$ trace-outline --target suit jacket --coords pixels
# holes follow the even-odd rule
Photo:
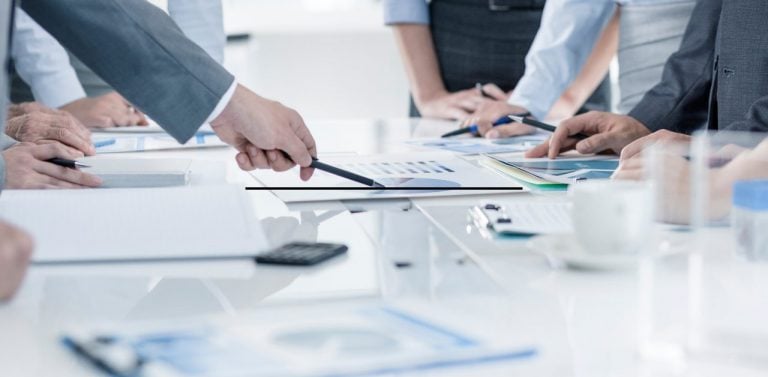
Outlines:
[[[768,8],[763,0],[700,0],[694,10],[679,51],[670,57],[665,66],[662,81],[646,94],[641,102],[629,114],[643,123],[652,130],[667,129],[678,132],[690,133],[705,126],[715,130],[768,131],[768,39]]]
[[[167,14],[145,0],[23,0],[22,8],[61,43],[127,99],[155,120],[170,134],[181,142],[187,141],[208,118],[234,81],[234,77],[197,45],[189,40]]]

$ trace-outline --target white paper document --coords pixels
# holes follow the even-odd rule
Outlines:
[[[0,217],[28,231],[35,240],[34,262],[114,261],[192,258],[216,258],[254,255],[269,248],[254,213],[253,203],[246,192],[239,186],[220,185],[193,187],[138,189],[87,190],[5,190],[0,197]]]
[[[477,227],[489,229],[500,235],[524,235],[547,234],[559,234],[572,233],[571,206],[568,202],[492,202],[488,201],[469,210]]]
[[[320,159],[325,163],[371,178],[386,186],[389,190],[347,190],[351,188],[365,187],[358,183],[318,170],[310,181],[302,183],[296,170],[280,173],[269,171],[257,171],[252,173],[265,187],[280,188],[272,191],[284,202],[312,202],[342,200],[367,200],[433,196],[431,197],[513,192],[520,192],[522,188],[513,181],[482,167],[476,166],[450,153],[415,153],[411,154],[355,156],[339,156]],[[312,188],[338,188],[334,190],[312,190]],[[473,190],[460,190],[463,186]],[[289,190],[295,187],[305,190]]]
[[[317,308],[297,307],[259,310],[238,321],[212,321],[190,324],[162,322],[106,327],[77,328],[66,332],[63,343],[73,350],[81,350],[104,365],[123,370],[126,375],[233,377],[290,376],[294,377],[347,376],[396,376],[417,373],[435,375],[457,370],[467,371],[480,366],[529,360],[537,356],[538,350],[514,336],[493,337],[475,329],[472,321],[488,319],[467,318],[445,321],[446,316],[377,303],[352,305],[335,303]],[[145,363],[125,363],[141,355]],[[112,342],[98,342],[108,336]]]
[[[103,158],[93,157],[78,160],[88,166],[79,169],[85,172],[98,176],[102,181],[100,188],[130,188],[183,186],[188,184],[190,179],[192,161],[180,159],[133,159]]]
[[[160,133],[126,134],[104,134],[94,133],[92,140],[98,154],[132,152],[138,152],[154,150],[164,150],[219,147],[225,147],[228,145],[220,140],[215,133],[204,131],[200,131],[184,144],[181,144],[168,134]]]
[[[148,118],[149,124],[146,126],[132,126],[122,127],[100,128],[94,130],[95,132],[108,133],[115,133],[122,134],[126,133],[130,134],[137,133],[165,133],[164,129],[157,124],[154,120]],[[206,123],[197,131],[213,132],[211,125]]]
[[[531,135],[522,136],[499,139],[473,138],[462,137],[458,138],[438,138],[416,139],[407,141],[406,144],[431,149],[438,149],[467,155],[490,154],[522,152],[531,149],[544,141],[549,137],[550,133],[542,131]]]

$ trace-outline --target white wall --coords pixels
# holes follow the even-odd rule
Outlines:
[[[319,119],[336,118],[402,117],[407,115],[408,94],[407,83],[391,32],[383,25],[380,2],[371,0],[224,0],[225,12],[225,26],[228,33],[249,32],[252,36],[250,42],[231,44],[227,49],[226,66],[246,85],[265,96],[276,99],[298,110],[307,118]]]

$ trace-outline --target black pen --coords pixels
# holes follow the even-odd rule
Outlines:
[[[54,158],[47,160],[47,162],[63,167],[72,169],[83,168],[88,168],[91,166],[76,161],[62,158]]]
[[[355,173],[351,172],[326,164],[319,161],[314,157],[310,167],[327,172],[334,175],[354,181],[370,187],[382,188],[386,187],[383,184],[379,183],[372,179],[364,176],[359,175]]]
[[[515,115],[508,115],[507,118],[514,122],[525,124],[536,128],[551,132],[555,132],[557,128],[555,126],[532,119],[521,116]],[[570,138],[574,138],[580,140],[586,139],[591,136],[581,133],[576,133],[578,134],[568,136]]]

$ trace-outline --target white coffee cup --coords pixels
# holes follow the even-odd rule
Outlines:
[[[644,246],[651,237],[651,228],[653,211],[652,192],[649,185],[643,182],[606,180],[584,182],[571,185],[569,192],[573,203],[572,212],[573,229],[577,240],[585,252],[600,254],[625,254],[636,253]]]

